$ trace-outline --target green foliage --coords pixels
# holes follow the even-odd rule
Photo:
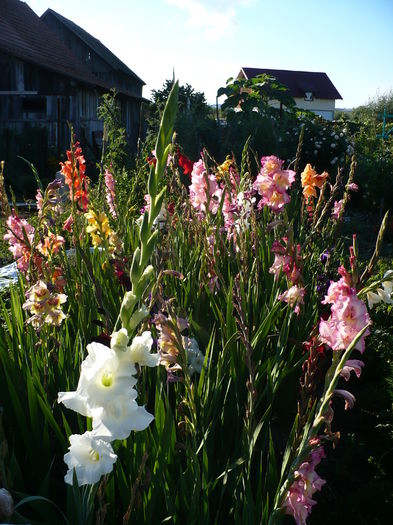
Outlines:
[[[121,117],[120,106],[116,98],[116,90],[112,89],[111,93],[107,93],[102,96],[100,104],[97,110],[97,116],[104,122],[103,141],[101,164],[110,167],[114,170],[121,170],[125,165],[130,160],[127,155],[127,145],[126,130],[122,124]]]
[[[245,118],[250,116],[252,112],[258,111],[260,114],[268,116],[277,116],[281,114],[283,105],[288,111],[293,111],[295,107],[295,102],[293,98],[289,93],[288,88],[280,83],[274,77],[264,74],[262,74],[250,79],[228,79],[226,87],[218,89],[217,96],[227,95],[227,98],[222,105],[222,110],[230,108],[241,108]],[[279,106],[278,108],[271,105],[273,101],[277,102]]]
[[[178,110],[175,123],[175,127],[177,135],[177,141],[181,146],[189,157],[193,159],[197,159],[203,147],[207,147],[210,151],[215,152],[217,148],[216,125],[212,111],[206,101],[205,96],[202,92],[196,92],[188,83],[184,86],[179,86],[179,99]],[[149,126],[149,133],[146,141],[151,143],[157,132],[163,111],[170,91],[173,85],[173,80],[166,80],[161,90],[152,90],[152,103],[149,108],[150,116],[148,120]]]
[[[393,209],[393,179],[391,175],[393,171],[393,135],[391,134],[385,139],[381,137],[383,126],[383,113],[385,109],[387,114],[393,114],[393,91],[377,96],[366,105],[356,108],[351,112],[347,126],[352,136],[358,163],[357,173],[362,192],[356,202],[363,208],[367,208],[371,205],[382,210]],[[386,132],[393,128],[393,120],[388,118],[386,122]]]
[[[74,217],[73,232],[66,235],[67,246],[75,248],[70,256],[62,249],[59,256],[66,284],[66,319],[58,328],[46,324],[39,333],[27,322],[29,315],[23,305],[29,284],[23,276],[0,303],[0,398],[3,409],[0,430],[0,480],[20,503],[26,521],[47,525],[60,522],[59,507],[70,523],[81,523],[265,524],[283,518],[280,505],[297,467],[309,454],[308,437],[315,436],[323,422],[315,416],[324,412],[338,379],[337,359],[328,354],[321,368],[314,401],[307,405],[306,414],[299,412],[299,382],[307,355],[303,343],[314,334],[322,310],[318,274],[337,280],[337,266],[346,262],[338,225],[330,218],[332,201],[341,194],[346,178],[326,190],[313,219],[309,220],[298,181],[292,186],[291,201],[279,217],[266,207],[259,211],[252,205],[248,220],[229,237],[225,230],[224,197],[216,213],[196,214],[180,179],[176,162],[166,166],[174,129],[181,121],[175,119],[177,90],[176,84],[162,118],[155,148],[157,163],[149,165],[142,148],[134,169],[124,169],[123,136],[112,117],[116,109],[114,98],[107,98],[104,113],[108,137],[100,170],[111,167],[116,183],[117,215],[110,218],[110,225],[123,241],[113,257],[107,242],[91,248],[86,218],[75,202],[67,204]],[[170,320],[185,316],[190,324],[185,336],[195,338],[205,357],[200,374],[192,374],[187,364],[185,345],[176,323],[171,324],[178,346],[179,381],[172,382],[164,367],[138,367],[138,403],[154,414],[155,420],[147,429],[113,445],[118,458],[114,471],[92,488],[65,487],[63,459],[69,435],[86,431],[86,419],[56,403],[58,391],[75,391],[88,344],[95,339],[108,344],[108,336],[123,323],[134,334],[149,329],[157,339],[159,334],[152,318],[159,311]],[[374,323],[383,333],[375,332],[368,365],[369,405],[358,404],[376,410],[370,399],[378,400],[378,444],[368,453],[373,477],[369,485],[375,493],[388,494],[389,447],[391,443],[391,416],[387,413],[392,399],[391,362],[382,373],[383,363],[391,359],[391,310],[374,312]],[[277,150],[260,149],[266,155],[285,147],[295,156],[299,122],[305,125],[302,163],[309,161],[308,153],[316,143],[334,140],[343,152],[347,146],[346,136],[335,138],[341,128],[302,116],[269,117],[250,110],[251,125],[260,125],[252,118],[261,119],[270,128]],[[298,314],[277,297],[289,287],[285,272],[275,276],[270,271],[274,258],[273,243],[285,237],[301,254],[301,272],[307,297]],[[206,154],[204,158],[209,173],[217,175],[227,192],[232,179],[245,192],[253,186],[253,174],[261,168],[248,146],[253,138],[258,149],[267,144],[256,133],[240,153],[241,167],[232,158],[226,172],[220,174],[215,161]],[[343,502],[344,489],[337,491],[329,478],[338,479],[345,457],[338,465],[334,451],[323,476],[332,488],[321,494],[320,500]],[[347,425],[344,441],[354,452],[352,466],[375,435]],[[187,101],[195,95],[195,112],[203,117],[205,101],[188,86],[179,90],[180,107],[187,116]],[[90,207],[96,214],[109,211],[102,186],[89,191]],[[271,79],[264,79],[259,103],[268,107],[268,97],[284,95]],[[148,305],[150,314],[137,329],[129,327],[133,311],[142,304]],[[150,209],[137,216],[146,188],[150,196]],[[337,426],[344,429],[343,408],[335,406]],[[329,145],[319,153],[318,164],[328,162]],[[351,492],[351,512],[360,520],[354,501],[358,492]],[[155,223],[164,206],[167,221],[160,227]],[[348,468],[344,478],[348,485],[356,476]],[[325,264],[320,257],[327,247],[331,252]],[[330,379],[323,385],[324,375],[331,362]],[[64,217],[56,217],[58,232]],[[329,514],[321,512],[319,524]],[[42,498],[29,501],[29,494]],[[167,200],[174,205],[169,214]],[[352,348],[341,359],[341,367]]]

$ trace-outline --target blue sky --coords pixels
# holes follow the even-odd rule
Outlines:
[[[204,92],[208,101],[213,104],[218,87],[224,86],[228,77],[236,76],[242,66],[268,68],[326,72],[344,99],[336,102],[337,107],[355,107],[366,102],[370,99],[393,89],[393,0],[114,0],[109,1],[87,0],[25,0],[39,16],[49,7],[75,22],[101,41],[146,82],[143,95],[149,98],[151,89],[160,89],[167,78],[171,78],[173,69],[181,84],[189,83],[195,90]]]

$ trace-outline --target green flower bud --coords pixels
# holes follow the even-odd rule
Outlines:
[[[118,331],[113,333],[111,337],[110,347],[114,350],[117,351],[125,351],[128,344],[129,339],[128,334],[126,328],[123,328]]]
[[[142,307],[135,312],[131,317],[128,323],[127,327],[129,331],[131,331],[135,329],[150,313],[149,309],[144,305],[142,305]]]

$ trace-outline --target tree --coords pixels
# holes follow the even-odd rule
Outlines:
[[[290,94],[288,88],[279,82],[275,77],[266,74],[262,74],[250,79],[228,79],[227,86],[218,90],[217,96],[227,95],[227,98],[222,105],[222,110],[240,108],[246,116],[257,110],[260,114],[274,116],[281,112],[283,106],[292,113],[296,105],[294,99]],[[271,105],[273,101],[279,102],[280,110]]]
[[[217,93],[218,98],[224,95],[228,96],[220,108],[226,116],[227,124],[221,133],[225,149],[231,148],[237,158],[240,155],[244,144],[248,137],[251,137],[251,146],[260,153],[265,152],[272,154],[283,154],[282,134],[296,124],[296,104],[287,87],[271,76],[263,74],[250,79],[228,79],[226,87],[221,87]],[[286,159],[289,153],[285,152]]]
[[[196,160],[202,148],[205,147],[215,153],[216,135],[216,126],[212,111],[207,102],[204,93],[195,91],[189,84],[179,87],[179,92],[178,111],[175,124],[175,130],[177,134],[177,140],[189,157]],[[164,107],[170,92],[173,84],[173,80],[166,80],[161,90],[152,90],[152,102],[149,109],[150,116],[148,120],[149,128],[148,138],[155,135],[158,129]]]

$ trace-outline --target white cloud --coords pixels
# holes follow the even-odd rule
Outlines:
[[[202,36],[210,40],[217,40],[224,37],[229,36],[236,30],[236,17],[239,7],[250,7],[255,0],[170,0],[164,0],[170,5],[180,8],[186,12],[186,26],[193,29],[202,29]]]

